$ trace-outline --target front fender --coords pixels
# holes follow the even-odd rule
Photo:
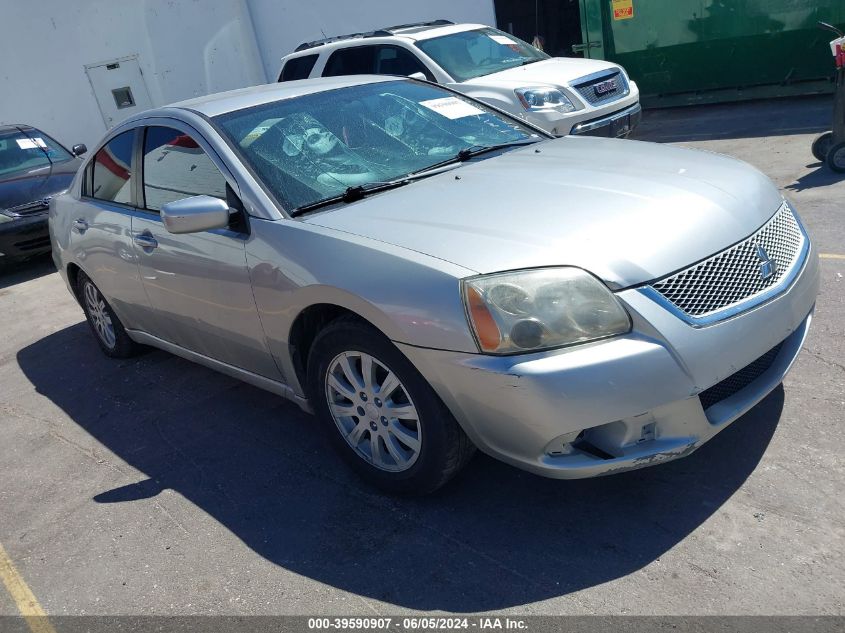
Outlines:
[[[270,349],[289,381],[294,384],[289,345],[291,326],[302,311],[316,304],[332,304],[348,310],[367,320],[393,341],[409,345],[474,353],[477,348],[468,326],[460,293],[460,279],[476,273],[472,270],[403,248],[336,230],[307,224],[299,220],[262,221],[252,220],[252,233],[247,243],[246,254],[256,304]]]

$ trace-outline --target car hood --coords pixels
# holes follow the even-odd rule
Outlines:
[[[585,137],[565,137],[468,163],[454,170],[382,194],[307,217],[306,222],[375,239],[442,259],[479,273],[568,264],[591,271],[616,289],[657,279],[715,253],[753,233],[777,211],[783,200],[774,186],[762,173],[740,161],[716,154],[643,142]]]
[[[621,69],[618,65],[606,61],[575,58],[552,58],[545,60],[513,68],[465,81],[463,85],[471,85],[484,86],[497,85],[515,88],[536,85],[543,85],[566,86],[572,82],[585,76],[602,71],[612,69]]]
[[[72,180],[82,161],[77,158],[68,160],[25,171],[12,173],[0,177],[0,211],[48,197],[65,190],[69,187]]]

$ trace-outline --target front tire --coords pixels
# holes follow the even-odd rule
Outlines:
[[[468,462],[474,451],[474,447],[449,411],[411,363],[387,338],[360,320],[344,317],[329,324],[315,339],[308,358],[308,385],[310,398],[331,442],[353,469],[368,482],[386,491],[403,493],[424,494],[432,492],[446,483]]]
[[[98,344],[105,355],[114,358],[127,358],[136,354],[141,347],[129,338],[123,325],[91,279],[84,273],[80,272],[77,281],[79,298],[90,327]]]

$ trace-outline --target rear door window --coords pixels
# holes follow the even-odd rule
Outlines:
[[[278,80],[279,82],[306,79],[308,78],[318,58],[317,54],[289,59],[285,64]]]
[[[130,205],[132,201],[132,188],[134,184],[132,176],[132,155],[135,136],[135,129],[118,135],[97,152],[93,160],[93,178],[91,194],[96,199]]]
[[[226,179],[206,153],[191,136],[173,128],[154,126],[146,128],[143,151],[143,185],[145,208],[158,212],[164,204],[193,196],[206,195],[226,200]]]

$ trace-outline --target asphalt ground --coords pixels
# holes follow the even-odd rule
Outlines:
[[[0,616],[38,607],[51,616],[114,614],[399,614],[420,611],[556,614],[842,614],[845,591],[845,474],[841,447],[845,411],[845,179],[826,170],[809,154],[812,137],[829,126],[831,99],[823,97],[647,112],[636,137],[731,154],[758,166],[794,201],[823,257],[821,289],[812,331],[802,354],[781,388],[693,455],[666,465],[594,480],[563,482],[534,477],[479,454],[460,477],[434,496],[421,499],[388,498],[362,486],[324,445],[309,416],[284,400],[157,350],[128,361],[109,360],[100,353],[80,312],[47,258],[0,274],[0,552]]]

